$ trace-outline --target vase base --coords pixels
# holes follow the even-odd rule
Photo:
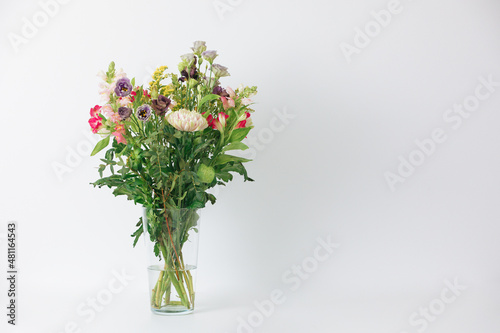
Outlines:
[[[162,308],[161,309],[151,308],[152,312],[157,315],[169,316],[173,316],[186,315],[193,313],[194,309],[185,309],[187,308],[181,306],[177,307],[173,306],[174,307]]]

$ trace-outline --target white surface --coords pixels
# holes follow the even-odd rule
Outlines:
[[[500,282],[499,251],[500,87],[456,130],[442,118],[446,111],[474,93],[480,76],[500,81],[499,2],[491,0],[401,1],[402,11],[363,49],[348,62],[340,48],[341,43],[353,43],[356,27],[363,28],[374,19],[369,13],[387,8],[390,1],[219,1],[234,4],[220,18],[212,1],[68,1],[16,54],[8,38],[9,33],[21,34],[24,16],[30,19],[42,10],[37,0],[2,2],[0,9],[1,44],[0,89],[2,95],[0,233],[9,220],[19,221],[19,293],[18,326],[7,327],[2,309],[1,332],[63,332],[74,321],[78,332],[237,332],[238,317],[246,318],[257,310],[253,302],[267,300],[274,289],[283,291],[285,299],[253,332],[414,333],[424,325],[409,322],[413,313],[431,304],[444,312],[432,319],[425,333],[499,332]],[[96,179],[98,160],[85,155],[59,181],[51,164],[65,162],[69,152],[86,146],[88,109],[98,103],[96,71],[106,68],[111,59],[141,83],[155,67],[166,64],[174,71],[181,55],[188,52],[193,40],[206,40],[209,48],[219,50],[219,62],[229,67],[232,76],[223,83],[236,86],[240,83],[259,86],[253,136],[256,158],[247,168],[255,183],[236,181],[218,194],[218,204],[203,211],[202,220],[196,314],[183,317],[156,317],[149,312],[143,248],[132,249],[130,236],[141,209],[121,198],[114,198],[107,189],[93,189],[88,183]],[[383,175],[387,172],[397,172],[399,155],[407,158],[416,148],[414,141],[429,138],[435,128],[442,128],[447,138],[404,183],[398,183],[392,192]],[[77,311],[81,304],[103,292],[113,280],[113,271],[124,271],[134,277],[89,323]],[[311,263],[320,236],[341,244],[292,291],[291,266]],[[455,279],[468,288],[443,309],[439,308],[446,283]],[[296,117],[282,127],[275,114],[285,110]],[[6,303],[6,280],[0,279],[0,304]],[[0,265],[5,272],[5,258]]]

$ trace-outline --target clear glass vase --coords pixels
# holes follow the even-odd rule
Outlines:
[[[179,315],[193,312],[195,299],[195,284],[198,252],[199,218],[197,209],[178,208],[163,210],[159,209],[143,208],[143,223],[148,259],[148,273],[151,310],[154,314],[169,315]]]

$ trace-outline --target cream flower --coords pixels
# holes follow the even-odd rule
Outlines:
[[[195,111],[190,111],[185,109],[181,109],[181,110],[170,113],[167,117],[167,121],[175,128],[180,131],[193,132],[202,130],[208,127],[207,120],[199,113]]]

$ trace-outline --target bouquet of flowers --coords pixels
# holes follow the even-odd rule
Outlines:
[[[183,260],[182,249],[192,231],[197,232],[198,209],[205,207],[209,200],[213,205],[217,198],[207,191],[217,185],[224,185],[233,179],[233,172],[242,175],[245,181],[251,181],[243,164],[250,160],[227,153],[233,150],[244,150],[248,148],[242,141],[253,127],[251,117],[253,111],[251,97],[256,94],[256,87],[241,86],[237,89],[221,86],[220,79],[229,75],[227,68],[213,61],[218,55],[216,51],[207,50],[205,42],[197,41],[192,48],[193,52],[181,56],[177,74],[167,72],[167,66],[157,68],[147,88],[135,85],[135,79],[129,79],[122,70],[117,70],[112,61],[106,73],[101,72],[100,93],[103,105],[91,108],[89,124],[93,132],[104,138],[96,144],[92,156],[109,146],[98,170],[100,178],[92,184],[99,187],[106,186],[113,189],[114,196],[123,195],[144,207],[145,215],[139,219],[133,237],[135,246],[142,233],[146,232],[154,247],[154,254],[164,262],[164,268],[159,275],[151,296],[152,307],[158,309],[173,304],[193,309],[194,295],[192,277]],[[170,296],[174,291],[178,297],[177,301]]]

